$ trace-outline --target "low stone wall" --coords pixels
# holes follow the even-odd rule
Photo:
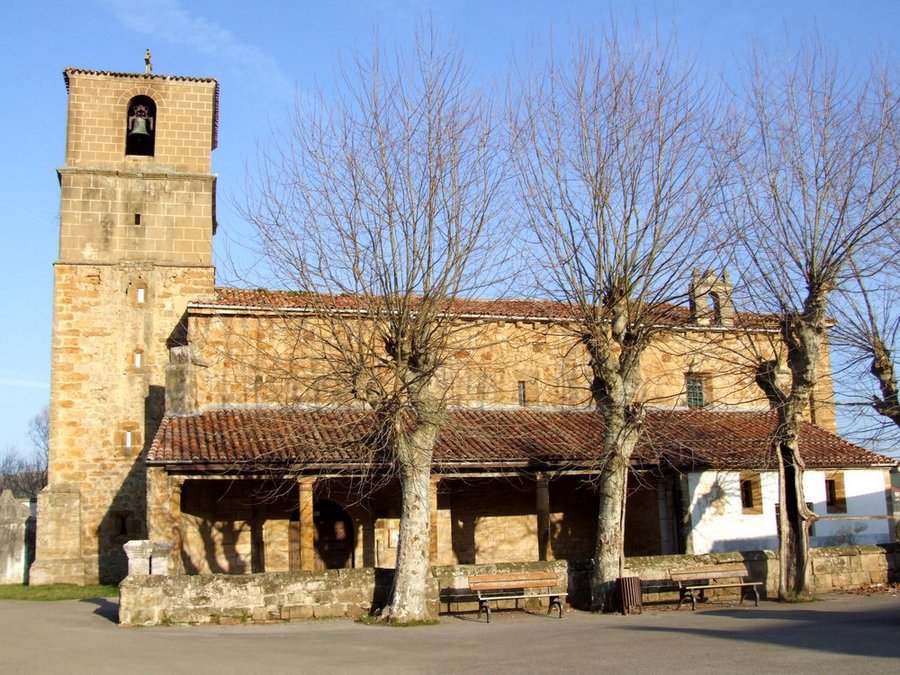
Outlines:
[[[900,544],[885,544],[811,549],[811,566],[810,589],[811,593],[823,593],[860,588],[867,585],[900,581]],[[624,575],[640,577],[644,603],[678,601],[677,589],[667,576],[670,569],[734,562],[745,562],[754,578],[766,581],[765,591],[768,598],[777,595],[779,565],[776,552],[770,551],[748,551],[697,555],[679,555],[636,557],[626,559]],[[591,566],[588,562],[570,564],[570,602],[574,607],[589,608],[589,583]],[[738,589],[726,589],[719,593],[738,597]]]
[[[269,622],[332,617],[357,618],[387,604],[394,570],[366,568],[312,572],[190,576],[130,575],[120,585],[120,624],[125,625],[143,625]],[[855,546],[812,550],[811,592],[820,593],[857,588],[865,585],[900,581],[900,544],[878,546]],[[769,550],[738,553],[641,557],[627,558],[624,575],[641,578],[644,604],[677,601],[677,590],[667,577],[669,569],[738,561],[747,563],[756,578],[766,579],[766,593],[771,598],[777,590],[778,563],[775,554]],[[429,611],[434,615],[446,610],[447,589],[466,589],[468,575],[525,571],[552,571],[558,575],[561,591],[569,593],[569,603],[576,608],[589,608],[590,563],[549,562],[505,563],[433,567],[428,583]],[[453,600],[452,611],[477,610],[477,604]],[[736,589],[726,589],[720,592],[736,596]]]
[[[188,576],[130,575],[120,585],[119,623],[124,626],[179,624],[227,624],[257,622],[271,622],[334,617],[354,618],[362,616],[386,605],[394,571],[367,568],[309,572],[232,575],[221,574]],[[437,615],[437,587],[435,579],[429,579],[428,596],[435,599],[429,607],[433,615]]]

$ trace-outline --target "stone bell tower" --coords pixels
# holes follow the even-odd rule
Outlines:
[[[71,69],[63,71],[68,94],[67,136],[64,166],[58,170],[61,192],[59,256],[54,268],[55,283],[51,373],[49,486],[39,495],[37,556],[31,571],[31,584],[117,582],[126,574],[123,543],[146,537],[146,475],[144,457],[163,413],[167,341],[177,328],[189,300],[204,299],[213,291],[212,240],[215,229],[216,178],[210,167],[211,152],[216,146],[218,86],[214,79],[152,75],[148,51],[146,73],[130,74]]]

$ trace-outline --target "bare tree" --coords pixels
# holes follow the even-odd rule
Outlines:
[[[515,111],[514,142],[525,218],[536,238],[539,266],[534,270],[544,293],[574,307],[572,328],[583,347],[589,370],[591,399],[605,418],[604,450],[598,462],[599,512],[592,590],[594,609],[610,608],[615,579],[622,576],[626,489],[630,462],[642,425],[641,360],[657,331],[670,329],[694,268],[704,266],[710,243],[706,220],[717,180],[707,159],[710,98],[691,67],[679,63],[673,41],[641,45],[640,35],[625,39],[609,27],[597,38],[579,40],[564,57],[551,57],[542,72],[528,75],[519,109]]]
[[[831,332],[831,345],[842,351],[845,358],[842,397],[855,413],[854,433],[876,442],[887,436],[892,439],[900,428],[900,396],[895,365],[900,328],[900,262],[897,258],[900,233],[894,224],[886,241],[887,245],[862,252],[862,264],[854,260],[852,264],[853,277],[850,282],[840,288],[830,310],[837,323]],[[877,420],[871,420],[872,412],[876,413]],[[886,421],[887,429],[878,420]]]
[[[381,615],[385,620],[397,623],[427,619],[426,597],[431,523],[429,492],[433,450],[444,421],[449,379],[444,376],[451,353],[472,334],[453,317],[454,302],[489,288],[502,270],[491,243],[503,239],[496,214],[504,174],[494,141],[493,121],[478,92],[473,89],[459,53],[426,29],[417,36],[413,53],[387,54],[377,45],[370,59],[357,58],[339,83],[340,95],[335,101],[299,102],[288,132],[263,159],[249,215],[256,226],[266,262],[279,286],[306,292],[314,315],[299,329],[321,358],[307,360],[308,370],[292,374],[315,392],[314,399],[340,405],[356,402],[374,411],[380,424],[367,439],[375,455],[382,454],[399,475],[402,497],[398,560],[390,602]]]
[[[851,257],[864,246],[874,246],[896,220],[900,206],[900,172],[897,149],[897,103],[891,71],[874,66],[860,77],[841,71],[837,56],[817,42],[803,48],[795,59],[765,69],[757,58],[749,77],[746,120],[730,149],[736,176],[729,215],[745,261],[744,285],[759,309],[780,316],[783,350],[777,359],[759,364],[756,380],[777,412],[778,425],[771,441],[778,462],[780,482],[780,597],[807,593],[809,527],[816,516],[806,506],[803,490],[804,462],[797,432],[819,378],[829,319],[826,315],[830,294],[852,277]]]
[[[32,453],[24,456],[12,445],[0,456],[0,489],[11,489],[16,496],[35,498],[47,483],[49,432],[49,417],[46,407],[29,421],[29,436],[34,447]]]

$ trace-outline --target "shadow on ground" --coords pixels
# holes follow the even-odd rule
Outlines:
[[[110,622],[118,624],[119,618],[119,606],[117,601],[104,598],[90,598],[79,601],[84,603],[97,605],[93,612],[94,614],[110,621]]]

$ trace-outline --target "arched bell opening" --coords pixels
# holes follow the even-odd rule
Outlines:
[[[147,156],[153,156],[155,152],[156,114],[156,104],[150,97],[141,95],[131,99],[127,107],[126,124],[126,155]]]

